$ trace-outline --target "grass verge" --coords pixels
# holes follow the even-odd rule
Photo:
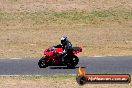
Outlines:
[[[103,55],[107,56],[112,55],[123,55],[128,56],[132,55],[132,10],[120,9],[112,10],[114,9],[110,9],[108,10],[101,10],[89,12],[85,11],[78,11],[74,10],[70,11],[54,12],[39,11],[35,12],[0,12],[0,27],[1,25],[0,32],[0,46],[1,44],[0,51],[0,57],[3,58],[11,58],[15,57],[26,58],[40,58],[41,56],[40,52],[44,49],[55,44],[57,44],[60,42],[59,40],[62,35],[67,35],[74,46],[80,46],[84,49],[83,50],[82,56],[93,56],[97,55],[101,56]]]
[[[0,12],[0,19],[1,23],[3,21],[17,21],[21,22],[30,21],[34,24],[49,24],[47,25],[56,24],[62,25],[64,24],[68,25],[75,24],[96,24],[94,25],[101,24],[103,22],[117,22],[122,23],[124,21],[131,20],[132,18],[132,11],[130,10],[114,10],[109,9],[109,10],[94,11],[90,12],[84,11],[79,11],[73,10],[69,11],[57,12],[48,12],[44,11],[32,12],[18,12],[14,13]]]
[[[71,76],[71,75],[69,76],[47,76],[49,77],[41,76],[21,76],[13,77],[15,76],[7,77],[9,76],[5,77],[0,77],[0,88],[68,88],[66,87],[71,88],[90,88],[88,87],[93,88],[110,88],[108,87],[116,88],[120,87],[121,88],[130,88],[132,87],[132,83],[128,84],[86,84],[82,86],[80,86],[76,83],[75,76]]]

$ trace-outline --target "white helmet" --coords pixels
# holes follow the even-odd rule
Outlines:
[[[66,36],[62,36],[61,39],[61,44],[62,44],[66,43],[67,39],[67,37]]]
[[[62,36],[61,39],[62,40],[64,40],[68,38],[66,36]]]

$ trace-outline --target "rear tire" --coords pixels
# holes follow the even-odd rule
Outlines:
[[[68,58],[64,58],[68,60],[65,61],[65,63],[68,69],[69,68],[74,69],[76,65],[77,65],[79,61],[78,57],[74,55],[75,56],[70,57],[73,59],[69,60],[71,59],[67,57]]]
[[[45,59],[43,58],[41,58],[38,63],[38,65],[40,68],[44,68],[48,67],[48,66]]]

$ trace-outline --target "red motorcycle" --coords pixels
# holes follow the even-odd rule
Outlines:
[[[80,47],[72,47],[72,49],[69,49],[66,53],[62,54],[63,50],[62,46],[60,45],[56,45],[58,46],[53,46],[49,48],[47,48],[47,49],[43,51],[44,56],[39,60],[38,65],[40,68],[45,68],[49,66],[67,66],[69,68],[76,68],[74,67],[78,64],[79,60],[79,58],[75,55],[78,54],[80,52],[82,52],[82,48]]]

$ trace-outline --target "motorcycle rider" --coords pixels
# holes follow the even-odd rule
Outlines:
[[[63,52],[60,53],[60,59],[61,57],[62,61],[65,61],[65,58],[63,58],[63,55],[67,54],[69,57],[72,53],[72,44],[71,43],[66,36],[62,36],[61,39],[61,45],[63,49]]]
[[[57,54],[56,54],[58,58],[59,58],[63,59],[61,60],[64,61],[63,55],[68,54],[68,55],[72,54],[72,44],[71,43],[66,36],[62,36],[60,40],[61,40],[61,44],[57,45],[57,46],[61,46],[63,50],[63,52],[61,52]]]

